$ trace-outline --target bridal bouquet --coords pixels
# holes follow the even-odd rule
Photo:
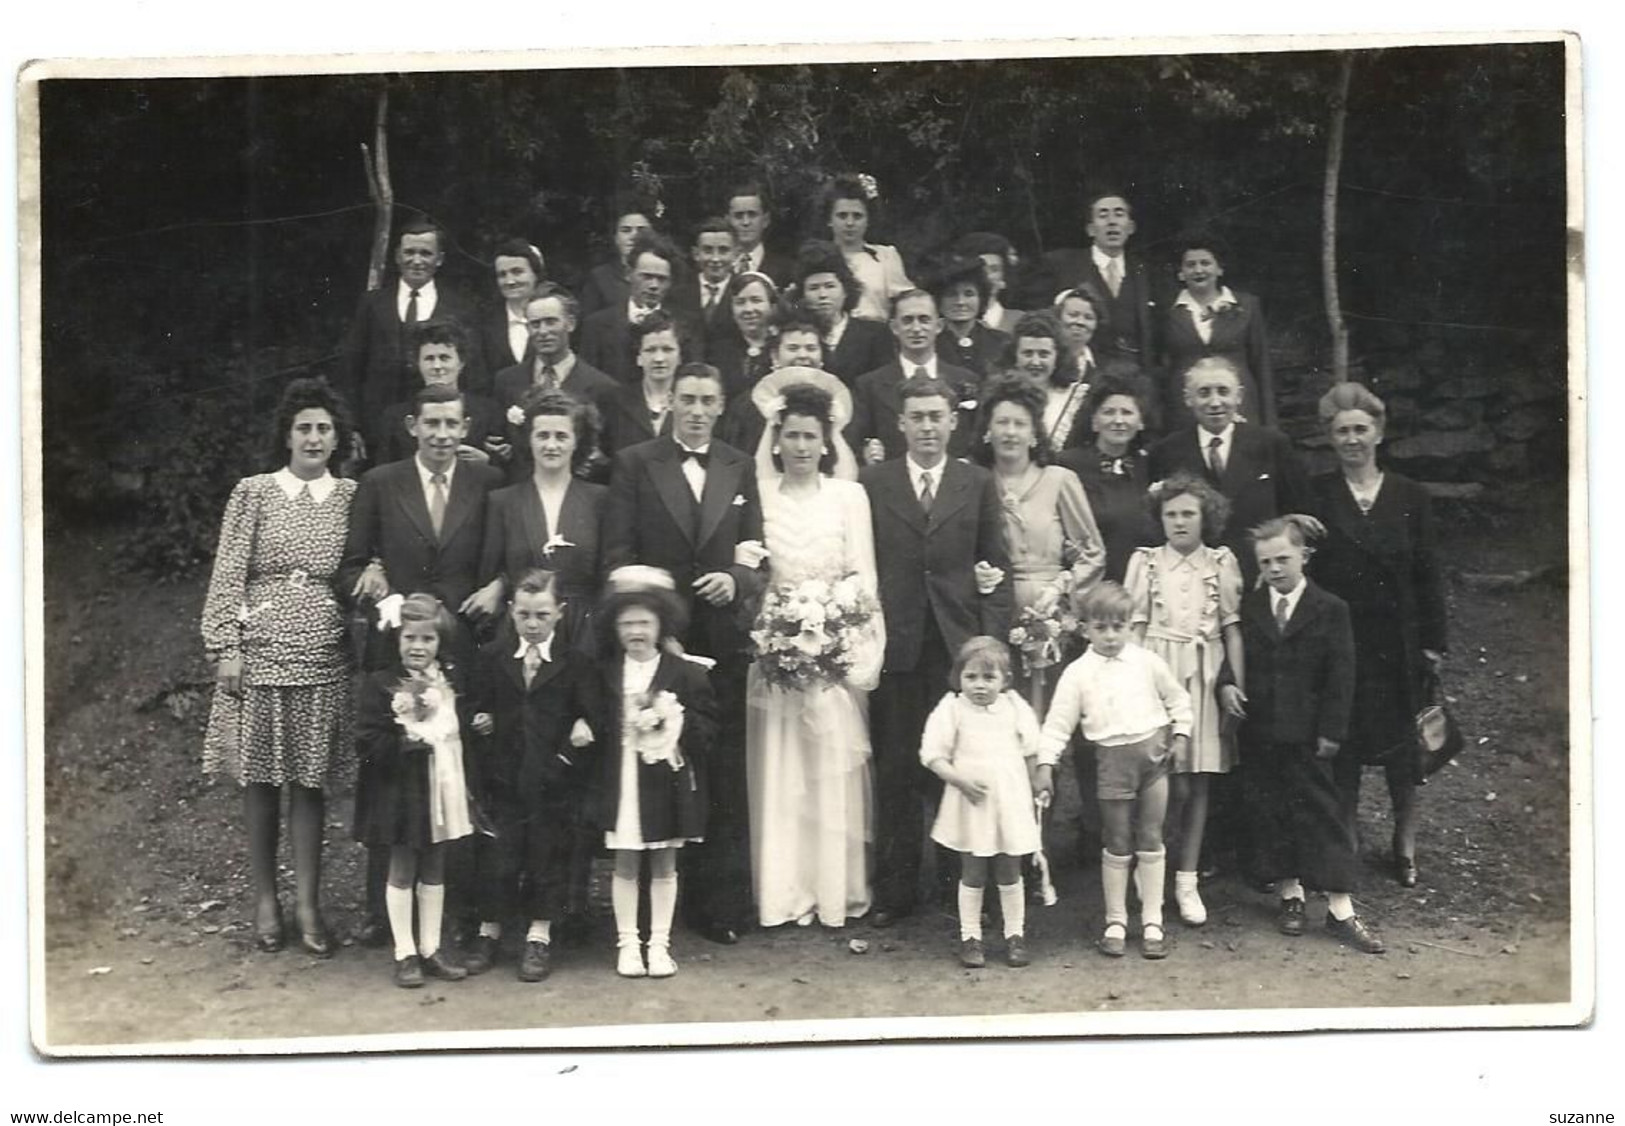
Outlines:
[[[769,685],[789,690],[839,683],[849,676],[854,666],[859,635],[879,611],[879,605],[852,573],[831,580],[816,578],[774,586],[767,591],[751,637],[758,666]]]
[[[633,747],[641,762],[650,765],[665,762],[675,772],[682,769],[684,762],[679,747],[683,724],[684,710],[676,695],[668,690],[652,694],[644,694],[638,697],[629,717]]]
[[[1071,570],[1062,570],[1054,582],[1044,590],[1034,602],[1022,608],[1007,638],[1016,653],[1024,676],[1062,661],[1067,644],[1079,635],[1080,623],[1070,604],[1073,578]]]

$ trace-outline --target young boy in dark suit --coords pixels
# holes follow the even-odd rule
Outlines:
[[[558,920],[568,889],[572,832],[580,816],[587,774],[585,762],[592,749],[597,678],[581,655],[558,643],[555,630],[560,610],[552,572],[532,569],[518,581],[509,610],[519,641],[498,639],[481,648],[475,692],[474,729],[489,738],[474,775],[476,792],[496,836],[480,836],[476,843],[475,901],[481,922],[464,963],[471,974],[489,971],[497,957],[504,920],[524,909],[530,922],[516,976],[523,982],[538,982],[549,976],[553,921]]]
[[[1354,641],[1348,605],[1305,578],[1307,527],[1300,516],[1269,519],[1250,532],[1264,585],[1246,595],[1241,606],[1245,674],[1227,668],[1220,678],[1219,697],[1224,711],[1241,720],[1241,745],[1261,862],[1277,884],[1280,899],[1277,929],[1289,936],[1302,935],[1305,926],[1304,881],[1328,894],[1327,930],[1363,953],[1382,954],[1385,945],[1354,912],[1351,896],[1358,868],[1355,829],[1341,802],[1332,764],[1347,733],[1354,688]]]

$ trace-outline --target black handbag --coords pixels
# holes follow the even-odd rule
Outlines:
[[[1465,741],[1458,724],[1446,705],[1442,685],[1437,672],[1430,668],[1424,677],[1424,698],[1429,702],[1417,712],[1414,720],[1415,730],[1413,753],[1416,757],[1418,784],[1426,784],[1430,777],[1465,750]]]

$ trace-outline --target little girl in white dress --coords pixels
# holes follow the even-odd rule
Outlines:
[[[946,695],[926,720],[920,752],[922,762],[946,783],[931,836],[934,841],[961,854],[961,880],[958,896],[962,964],[973,969],[985,964],[981,930],[981,909],[988,870],[992,870],[1003,915],[1007,964],[1017,968],[1029,963],[1024,937],[1025,903],[1020,860],[1041,848],[1031,777],[1040,736],[1039,721],[1029,704],[1011,689],[1012,679],[1008,649],[993,637],[973,637],[961,647],[950,679],[961,691]]]

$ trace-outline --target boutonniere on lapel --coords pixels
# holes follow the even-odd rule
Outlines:
[[[1261,481],[1270,479],[1271,474],[1267,472],[1263,472],[1265,473],[1260,473],[1257,479]]]
[[[561,548],[577,546],[557,532],[553,532],[542,548],[542,554],[544,558],[551,558],[555,551]]]
[[[509,424],[515,427],[519,427],[523,426],[525,419],[525,412],[519,405],[510,405],[506,412],[506,419]]]
[[[968,383],[958,388],[959,399],[958,404],[958,409],[969,412],[974,412],[978,408],[977,387],[973,384]]]
[[[733,507],[742,507],[747,504],[747,500],[743,494],[736,494],[731,503]]]

